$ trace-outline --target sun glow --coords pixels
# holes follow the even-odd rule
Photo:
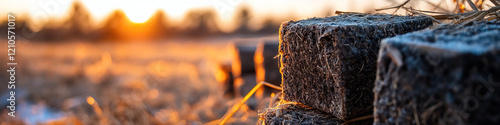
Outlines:
[[[154,7],[154,5],[148,4],[144,2],[138,2],[128,1],[131,3],[125,4],[121,7],[127,16],[130,20],[131,21],[135,23],[143,23],[147,21],[154,13],[158,8]]]
[[[142,12],[140,11],[136,11],[132,10],[128,11],[125,10],[125,13],[130,20],[131,21],[135,23],[143,23],[145,22],[151,17],[152,13],[151,14]]]

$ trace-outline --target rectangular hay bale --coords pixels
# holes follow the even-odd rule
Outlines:
[[[278,55],[279,48],[279,44],[278,40],[274,40],[272,41],[268,40],[266,41],[262,41],[257,45],[257,49],[256,49],[254,58],[255,64],[255,69],[256,73],[257,81],[258,82],[264,81],[272,84],[278,86],[280,86],[281,82],[281,75],[279,71],[279,63],[278,58],[274,58]],[[276,93],[280,91],[269,87],[264,85],[263,89],[259,90],[257,94],[255,95],[259,95],[268,96],[272,93]]]
[[[256,80],[256,76],[253,74],[249,74],[234,79],[234,87],[235,97],[242,98],[246,96],[257,84]],[[257,100],[256,95],[252,95],[246,103],[252,110],[255,110],[257,108],[258,104]]]
[[[462,26],[452,25],[442,25],[435,28],[394,37],[382,40],[378,61],[378,70],[374,91],[375,95],[374,108],[375,124],[496,124],[500,124],[500,23],[484,22],[478,22]]]
[[[286,22],[281,25],[280,32],[280,56],[283,91],[285,100],[298,102],[331,114],[341,119],[346,120],[365,113],[373,111],[373,94],[372,89],[376,71],[376,63],[380,40],[384,38],[422,29],[423,29],[433,24],[431,18],[420,16],[400,16],[377,14],[346,14],[324,18],[311,18],[306,20],[292,21]]]
[[[279,42],[277,41],[262,41],[257,45],[257,49],[255,52],[254,60],[255,62],[255,67],[257,78],[257,82],[264,81],[274,84],[279,86],[281,83],[281,75],[279,71],[279,62],[277,58],[275,58],[279,53],[278,54],[279,48]]]
[[[234,77],[239,77],[243,76],[247,74],[255,74],[254,57],[257,44],[257,42],[249,41],[235,41],[237,42],[232,42],[230,47],[233,55],[232,65],[232,72]]]
[[[369,125],[373,124],[373,119],[371,118],[351,122],[347,122],[339,119],[329,114],[316,109],[311,108],[304,105],[293,102],[285,102],[287,103],[279,102],[284,103],[272,108],[266,109],[266,111],[262,113],[259,113],[259,120],[258,124],[273,125],[304,125]]]
[[[234,93],[234,78],[232,72],[231,63],[230,63],[223,62],[219,63],[216,70],[217,70],[214,74],[216,79],[219,83],[219,87],[221,88],[223,92],[225,97],[229,97],[232,98],[235,96]]]

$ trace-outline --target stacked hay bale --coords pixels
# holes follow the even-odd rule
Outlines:
[[[261,40],[249,39],[231,41],[230,47],[233,58],[230,65],[224,64],[219,64],[219,70],[216,74],[216,79],[220,73],[225,79],[218,80],[221,83],[226,95],[233,95],[234,92],[234,97],[243,97],[255,87],[258,82],[265,81],[279,86],[281,82],[281,75],[279,72],[279,62],[275,57],[278,53],[278,49],[279,45],[277,40],[265,39]],[[271,88],[261,88],[258,92],[247,101],[247,105],[252,109],[255,109],[258,104],[257,102],[265,97],[269,97],[273,92],[280,92]],[[228,66],[230,66],[230,70],[226,71]],[[229,75],[225,73],[230,73]]]
[[[234,78],[234,88],[235,97],[243,97],[257,84],[254,66],[254,57],[256,48],[258,41],[256,40],[239,40],[235,41],[230,45],[233,52],[232,69],[232,75]],[[246,103],[252,110],[256,109],[258,102],[254,95]]]
[[[236,41],[231,43],[231,48],[233,52],[232,68],[233,76],[237,78],[246,75],[251,74],[255,74],[254,63],[254,56],[256,48],[258,42],[257,41],[249,40],[239,40],[241,41]]]
[[[290,21],[282,24],[280,30],[280,46],[279,54],[281,66],[283,92],[285,101],[297,102],[330,115],[342,121],[347,121],[362,116],[373,114],[373,94],[372,90],[376,72],[376,63],[380,40],[384,38],[422,29],[432,25],[432,21],[429,17],[415,16],[399,16],[376,14],[372,15],[362,14],[348,14],[338,16],[323,18],[311,18],[306,20],[294,21]],[[261,120],[268,120],[278,116],[266,115],[271,112],[266,112],[260,115]],[[264,123],[269,123],[269,121],[264,121]]]
[[[500,76],[500,22],[478,22],[465,25],[442,25],[436,28],[407,34],[382,40],[378,61],[378,70],[374,90],[375,95],[374,112],[375,124],[500,124]]]
[[[306,106],[298,103],[290,102],[279,102],[284,104],[280,104],[278,108],[267,109],[266,113],[261,116],[265,120],[260,120],[261,124],[274,124],[295,125],[301,124],[314,125],[341,125],[346,123],[346,122],[331,115],[327,113]],[[373,121],[370,119],[367,119],[358,121],[348,122],[348,124],[353,125],[362,125],[373,124]]]
[[[279,49],[279,41],[277,40],[262,40],[257,46],[257,48],[255,52],[254,61],[255,65],[256,77],[257,82],[265,81],[266,82],[273,84],[277,86],[280,86],[281,82],[281,75],[279,71],[279,62],[277,57]],[[272,93],[276,93],[280,91],[266,86],[258,91],[256,94],[259,99],[259,96],[268,96]]]
[[[217,81],[220,83],[220,86],[223,91],[225,97],[232,98],[235,96],[234,91],[234,76],[233,78],[231,63],[227,63],[221,62],[222,63],[218,63],[218,66],[215,73],[214,72]]]

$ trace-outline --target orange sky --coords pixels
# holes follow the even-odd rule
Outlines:
[[[96,22],[99,22],[111,12],[117,9],[122,9],[133,22],[145,22],[156,10],[164,10],[170,20],[176,22],[181,22],[185,12],[194,8],[215,8],[219,17],[219,23],[226,24],[232,20],[234,13],[240,6],[245,5],[249,6],[251,10],[252,19],[251,23],[257,24],[263,22],[262,19],[269,17],[277,18],[279,20],[287,20],[292,16],[297,19],[310,17],[325,16],[325,10],[331,10],[333,14],[335,10],[364,12],[380,8],[396,5],[406,0],[77,0],[84,4],[92,15]],[[0,0],[0,13],[14,12],[19,15],[28,15],[32,18],[37,19],[42,21],[48,18],[60,18],[65,16],[74,0]],[[418,9],[420,6],[429,4],[416,1],[416,2],[411,1],[409,5]],[[451,0],[446,0],[447,2],[441,4],[451,4]],[[4,15],[2,18],[8,17]],[[226,28],[231,26],[229,26],[220,28]],[[437,0],[436,3],[442,0]]]

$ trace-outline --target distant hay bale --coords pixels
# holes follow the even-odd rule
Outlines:
[[[221,89],[222,87],[223,92],[226,97],[234,97],[234,78],[232,73],[231,64],[229,63],[219,63],[217,71],[215,74],[216,79],[220,84]]]
[[[235,79],[234,84],[235,90],[234,90],[236,98],[237,97],[245,97],[257,84],[255,75],[246,75]],[[246,103],[252,110],[255,110],[258,105],[257,98],[256,100],[255,95],[251,97]]]
[[[254,58],[255,68],[256,72],[257,82],[265,81],[272,84],[279,86],[280,86],[281,82],[281,75],[279,71],[279,62],[277,58],[273,58],[278,55],[279,47],[279,41],[275,40],[277,41],[262,41],[257,45],[257,49],[256,49]],[[266,86],[266,87],[263,88],[264,92],[262,94],[267,96],[271,94],[271,93],[275,93],[281,91]]]
[[[384,38],[422,29],[423,29],[433,24],[431,18],[420,16],[400,16],[376,14],[372,15],[360,14],[346,14],[324,18],[312,18],[304,20],[286,22],[281,25],[280,32],[280,55],[283,91],[285,100],[298,102],[331,114],[339,118],[344,120],[373,111],[373,94],[372,89],[376,71],[376,63],[380,40]]]
[[[235,77],[240,77],[246,74],[253,74],[255,73],[254,64],[254,56],[257,42],[233,42],[231,45],[233,53],[232,70],[234,78]]]
[[[376,77],[374,92],[375,93],[374,112],[375,124],[479,124],[500,124],[500,37],[500,23],[484,22],[478,22],[462,26],[452,25],[442,25],[436,28],[389,38],[382,41],[378,61],[378,71]]]
[[[287,103],[278,105],[277,107],[268,109],[264,112],[259,114],[259,124],[272,125],[280,124],[281,125],[299,125],[297,124],[306,125],[341,125],[346,122],[335,117],[328,113],[322,112],[322,111],[311,108],[304,105],[292,102]],[[364,120],[359,121],[346,123],[346,125],[369,125],[373,124],[373,119],[368,119]]]

